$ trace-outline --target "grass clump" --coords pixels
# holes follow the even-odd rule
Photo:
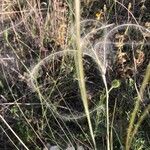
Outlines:
[[[149,63],[150,57],[149,47],[150,31],[149,25],[150,19],[149,4],[149,0],[141,1],[113,1],[109,0],[104,3],[104,1],[84,1],[56,0],[52,1],[44,0],[39,1],[33,0],[16,0],[10,1],[6,0],[2,0],[0,12],[0,72],[1,70],[0,79],[0,148],[5,150],[10,149],[50,149],[55,148],[64,150],[67,149],[107,150],[130,149],[137,150],[144,149],[148,150],[150,145],[149,140],[150,136],[149,129],[149,111],[150,107],[149,103],[150,97],[149,89],[150,73]]]

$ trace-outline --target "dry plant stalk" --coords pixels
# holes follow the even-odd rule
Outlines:
[[[1,21],[5,21],[9,20],[9,17],[14,18],[16,17],[16,14],[14,10],[14,5],[16,5],[15,1],[13,0],[1,0],[0,3],[0,17]]]
[[[68,25],[68,21],[67,16],[68,10],[67,6],[66,1],[62,0],[52,0],[52,11],[50,15],[51,33],[53,34],[51,35],[55,42],[59,45],[64,49],[66,44],[67,29]]]

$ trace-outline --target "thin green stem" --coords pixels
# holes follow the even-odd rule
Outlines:
[[[107,84],[106,77],[105,75],[102,75],[103,81],[105,86],[106,92],[106,117],[107,131],[107,138],[106,136],[107,140],[107,150],[110,150],[110,139],[109,126],[109,92]]]

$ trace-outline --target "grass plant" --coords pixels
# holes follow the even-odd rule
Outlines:
[[[149,62],[150,58],[150,46],[149,42],[150,38],[150,4],[148,0],[140,1],[114,1],[110,0],[106,1],[86,0],[82,1],[78,0],[73,1],[67,0],[43,0],[39,1],[35,0],[11,0],[2,0],[0,7],[0,72],[0,144],[0,149],[22,149],[49,150],[55,148],[62,150],[74,149],[81,150],[117,150],[121,149],[130,150],[148,150],[150,146],[150,135],[149,131],[150,125],[149,115],[150,107],[149,103],[150,97],[150,66]]]

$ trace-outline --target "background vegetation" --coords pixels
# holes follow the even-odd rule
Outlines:
[[[62,150],[91,150],[95,149],[100,150],[150,150],[150,122],[149,118],[150,100],[150,66],[149,62],[150,58],[150,0],[85,0],[81,1],[61,0],[0,0],[0,104],[0,150],[24,149],[39,150],[61,149]]]

